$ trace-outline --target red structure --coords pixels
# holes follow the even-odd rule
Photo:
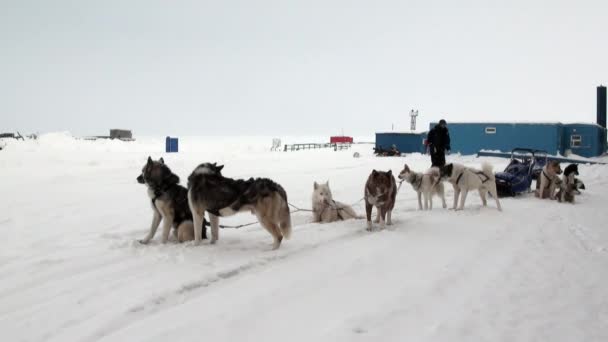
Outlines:
[[[353,138],[348,136],[331,136],[330,139],[330,143],[353,143]]]

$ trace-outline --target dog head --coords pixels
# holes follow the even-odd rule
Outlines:
[[[564,175],[567,177],[571,175],[571,174],[578,175],[579,175],[578,168],[578,164],[569,164],[564,170]]]
[[[547,163],[546,168],[549,175],[559,175],[563,172],[562,171],[559,161],[553,160],[552,160]]]
[[[179,183],[179,177],[171,172],[168,166],[166,166],[162,157],[158,161],[154,161],[150,156],[146,163],[142,169],[141,174],[135,179],[141,184],[146,184],[150,186],[159,186],[162,184],[166,185]]]
[[[440,167],[439,170],[440,179],[446,179],[451,177],[453,173],[453,169],[454,167],[452,163],[445,165]]]
[[[322,204],[326,204],[330,203],[334,199],[333,198],[330,187],[329,188],[329,183],[327,180],[327,182],[323,184],[323,183],[320,184],[316,182],[314,182],[313,198],[313,202],[315,203]]]
[[[410,175],[411,171],[408,165],[406,164],[405,164],[403,169],[398,176],[399,179],[403,180],[407,178]]]
[[[378,171],[374,169],[370,175],[367,182],[368,188],[372,195],[376,196],[385,194],[389,192],[393,184],[393,180],[394,178],[392,174],[392,169],[386,172]]]
[[[193,174],[214,175],[221,175],[221,171],[224,167],[224,165],[219,165],[218,167],[217,163],[203,163],[196,167],[194,171],[193,170]]]

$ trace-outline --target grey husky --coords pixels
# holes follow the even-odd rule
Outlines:
[[[432,210],[433,206],[432,200],[433,194],[441,197],[443,209],[447,207],[445,199],[443,183],[440,180],[440,169],[434,166],[425,173],[418,173],[411,170],[406,163],[403,170],[399,174],[398,178],[411,184],[412,188],[417,192],[418,204],[418,209],[423,210],[422,197],[424,197],[424,210]]]
[[[179,177],[173,173],[165,164],[163,158],[158,161],[153,161],[150,156],[142,169],[142,173],[137,177],[137,181],[142,184],[146,184],[148,188],[148,193],[153,211],[153,217],[151,226],[148,235],[139,242],[146,244],[153,238],[162,219],[163,223],[162,243],[167,243],[172,226],[174,229],[174,234],[179,242],[183,242],[193,240],[195,235],[193,221],[187,198],[187,189],[179,184]],[[204,238],[206,238],[205,222],[199,222],[197,232]]]
[[[291,218],[285,190],[278,184],[267,178],[251,178],[247,180],[226,178],[220,173],[224,166],[216,164],[204,163],[196,167],[188,179],[188,201],[193,214],[195,226],[200,225],[204,218],[205,211],[209,213],[211,228],[211,243],[218,241],[219,216],[230,216],[242,211],[249,211],[256,216],[260,224],[272,235],[274,240],[273,249],[279,248],[283,238],[291,238]],[[195,243],[200,243],[201,237],[195,231]]]

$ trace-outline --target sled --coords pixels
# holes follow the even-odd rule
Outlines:
[[[499,197],[508,197],[530,192],[531,185],[533,180],[537,179],[543,168],[546,164],[548,159],[546,151],[540,150],[521,148],[514,148],[511,153],[510,162],[503,172],[499,172],[495,173],[497,192]]]

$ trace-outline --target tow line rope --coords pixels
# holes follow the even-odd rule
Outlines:
[[[230,226],[232,225],[219,225],[220,228],[225,229],[237,229],[248,226],[256,224],[258,224],[257,220],[256,222],[253,222],[245,224]],[[312,209],[308,209],[300,208],[290,203],[287,204],[296,210],[292,211],[292,213],[303,211],[301,212],[310,212],[314,211]],[[336,210],[341,210],[345,208],[346,207],[338,207],[334,205],[330,204],[329,206]],[[359,200],[353,203],[352,206],[353,206],[359,203],[364,200],[364,197]],[[205,226],[207,227],[211,226],[209,222],[205,221]]]

